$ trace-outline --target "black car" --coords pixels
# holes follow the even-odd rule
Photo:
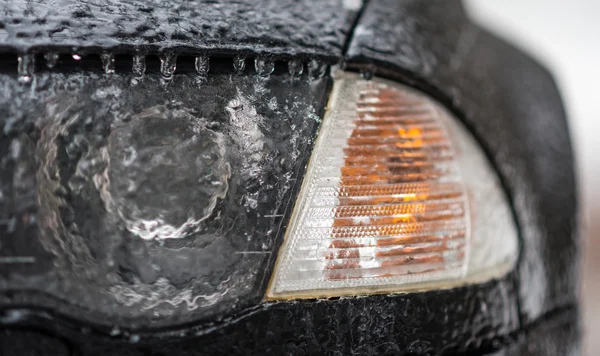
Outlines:
[[[471,22],[459,0],[287,0],[235,1],[183,0],[39,0],[23,2],[0,1],[0,347],[3,355],[566,355],[579,354],[577,246],[579,228],[572,151],[562,100],[550,73],[530,57]]]

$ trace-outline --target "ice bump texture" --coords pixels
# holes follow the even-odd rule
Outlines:
[[[291,53],[336,61],[343,56],[342,49],[359,9],[345,6],[345,0],[326,1],[314,0],[300,2],[293,0],[264,0],[258,7],[254,1],[173,0],[166,2],[159,1],[127,0],[120,1],[44,0],[36,1],[36,6],[28,6],[19,1],[1,0],[0,36],[3,40],[0,49],[21,53],[29,53],[37,48],[50,47],[59,52],[69,52],[75,47],[85,51],[101,49],[107,50],[117,47],[125,52],[134,52],[142,48],[152,53],[172,49],[187,52],[191,50],[257,53],[270,53],[274,55],[287,55]]]
[[[333,90],[329,115],[325,118],[280,256],[271,288],[271,297],[302,296],[313,297],[368,293],[377,290],[385,291],[408,290],[412,287],[438,281],[453,281],[465,277],[469,271],[479,272],[516,256],[516,232],[510,231],[511,217],[498,184],[481,153],[473,153],[473,143],[451,129],[452,135],[467,143],[456,144],[446,128],[457,125],[437,104],[420,94],[389,82],[359,79],[354,74],[344,74]],[[483,189],[496,204],[499,219],[485,216],[502,239],[513,239],[504,246],[490,251],[489,246],[497,247],[498,236],[493,236],[478,222],[477,253],[486,256],[492,264],[477,258],[477,266],[470,266],[472,216],[470,210],[469,196],[481,197]],[[476,171],[475,177],[485,176],[483,188],[471,189],[462,175],[466,153],[476,164],[470,166],[468,173]],[[498,228],[494,221],[504,223],[510,228]],[[489,212],[489,207],[483,207],[480,213]],[[478,206],[486,204],[477,199]]]

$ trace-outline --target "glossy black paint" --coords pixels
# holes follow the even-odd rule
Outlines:
[[[84,342],[75,343],[85,355],[124,354],[133,345],[132,355],[141,355],[151,350],[156,354],[185,351],[192,355],[229,353],[253,355],[280,354],[309,355],[320,353],[345,355],[352,354],[368,355],[425,353],[470,348],[477,349],[481,343],[497,342],[500,346],[510,341],[510,332],[518,329],[518,314],[512,282],[508,279],[487,283],[474,288],[470,287],[405,295],[385,296],[381,295],[357,298],[343,298],[332,300],[308,300],[284,303],[267,303],[235,322],[223,323],[205,335],[207,328],[184,330],[166,330],[162,332],[129,333],[110,336],[106,330],[90,329]],[[46,323],[48,332],[74,338],[80,332],[75,323],[59,318],[54,320],[54,324]],[[21,328],[30,322],[16,311],[2,316]],[[49,314],[43,317],[54,319]],[[38,319],[31,324],[40,324]]]
[[[577,205],[572,151],[565,114],[559,93],[549,72],[538,63],[522,52],[471,23],[459,1],[435,0],[427,1],[411,0],[401,1],[370,1],[358,23],[346,58],[351,66],[404,81],[433,95],[457,114],[480,141],[500,175],[512,202],[521,233],[522,249],[518,269],[519,296],[522,317],[525,324],[557,308],[576,303],[578,284],[577,262],[578,254]]]
[[[481,329],[476,337],[472,337],[473,331],[456,321],[431,317],[431,313],[444,313],[438,307],[426,305],[427,300],[422,298],[387,300],[385,305],[408,308],[398,310],[394,314],[403,316],[401,310],[410,311],[411,316],[421,317],[440,328],[437,334],[430,334],[437,330],[431,327],[425,332],[409,319],[392,319],[392,314],[380,315],[390,311],[378,307],[374,310],[366,308],[373,315],[355,314],[356,310],[364,311],[368,301],[364,298],[341,301],[336,304],[311,301],[266,306],[271,308],[268,319],[250,315],[246,320],[219,330],[212,337],[193,334],[197,330],[171,331],[180,335],[176,338],[154,333],[150,338],[136,334],[120,334],[110,337],[91,327],[86,327],[82,333],[80,322],[65,319],[44,311],[27,309],[19,312],[32,314],[25,320],[19,320],[9,313],[0,314],[8,328],[0,330],[0,344],[6,355],[38,354],[67,355],[174,355],[238,354],[247,355],[283,354],[306,355],[398,355],[403,356],[426,355],[485,355],[503,356],[526,355],[580,355],[580,329],[577,309],[570,308],[559,310],[542,318],[527,328],[516,330],[507,335],[499,333],[502,329]],[[448,336],[444,333],[453,334],[456,342],[445,342]],[[354,328],[354,323],[361,323],[362,329]],[[325,330],[326,326],[335,328],[335,332]],[[328,318],[332,315],[337,318],[334,323]],[[256,328],[257,321],[266,328]],[[308,327],[310,332],[303,332],[303,327]]]
[[[531,325],[514,335],[514,342],[507,346],[491,354],[493,356],[501,356],[524,355],[533,356],[556,355],[578,355],[582,354],[580,339],[581,337],[581,327],[579,323],[579,318],[578,311],[573,309],[559,309],[548,315],[543,317]],[[473,356],[478,353],[472,352]]]
[[[403,295],[361,297],[313,301],[266,303],[259,301],[266,284],[255,284],[259,289],[237,295],[239,304],[224,304],[222,309],[208,310],[203,322],[199,312],[188,314],[178,310],[178,317],[166,320],[158,318],[119,320],[115,330],[105,318],[112,305],[102,313],[94,298],[61,301],[47,295],[19,291],[18,286],[0,294],[0,324],[11,327],[1,332],[3,339],[30,340],[32,327],[49,336],[48,347],[69,349],[84,354],[260,354],[270,353],[313,354],[478,354],[497,351],[499,355],[530,354],[562,355],[564,350],[576,354],[579,336],[576,302],[576,207],[571,149],[562,105],[551,75],[532,59],[469,22],[459,1],[386,1],[369,1],[357,23],[352,37],[347,37],[355,10],[336,12],[342,5],[301,4],[284,6],[273,15],[265,14],[262,27],[244,16],[250,2],[234,5],[224,18],[237,20],[229,25],[242,29],[232,38],[227,31],[209,31],[206,39],[163,36],[160,47],[144,40],[137,45],[113,34],[114,30],[106,26],[100,32],[89,31],[66,39],[77,42],[78,50],[88,53],[119,49],[129,53],[181,48],[181,52],[256,56],[261,55],[283,60],[294,54],[307,59],[312,55],[332,62],[346,60],[349,69],[374,71],[378,75],[408,83],[437,98],[461,118],[482,144],[501,176],[514,207],[523,243],[518,270],[501,280],[455,289]],[[23,52],[67,47],[58,40],[42,35],[37,43],[34,35],[15,39],[23,19],[34,23],[33,11],[18,12],[20,20],[12,21],[14,11],[5,16],[4,23],[15,22],[6,49]],[[37,235],[39,227],[22,218],[17,226],[19,239],[9,239],[14,252],[48,253],[28,237]],[[8,188],[13,202],[2,211],[35,214],[35,206],[17,204],[35,199],[25,180]],[[9,125],[8,133],[18,136],[33,129],[31,125],[13,125],[37,118],[25,115]],[[255,274],[268,276],[272,268],[272,262],[250,263],[245,266]],[[43,275],[52,265],[50,258],[39,258],[47,264],[36,265],[30,273]],[[220,17],[202,18],[212,30],[228,22]],[[101,75],[81,74],[88,86],[105,81]],[[13,164],[30,167],[33,163],[24,158]],[[126,18],[138,13],[125,6]],[[274,252],[281,240],[269,240]],[[556,310],[564,310],[568,317],[556,317]],[[282,20],[283,30],[275,31],[275,23]],[[23,279],[28,283],[42,283],[46,280]],[[59,13],[72,20],[72,13]],[[1,145],[8,146],[10,142],[2,138]],[[296,23],[300,10],[305,16]],[[326,96],[325,84],[319,93]],[[251,77],[238,80],[251,83]],[[343,54],[344,42],[349,50]],[[51,89],[55,82],[47,81]]]
[[[269,0],[258,3],[250,1],[173,0],[152,2],[137,0],[92,2],[64,0],[44,0],[31,3],[2,0],[0,7],[0,50],[24,53],[51,51],[60,52],[99,52],[104,51],[129,53],[133,52],[154,53],[170,50],[176,53],[187,53],[209,52],[213,55],[248,54],[262,54],[281,57],[307,57],[335,61],[341,56],[345,41],[360,6],[355,6],[356,1],[319,1]]]

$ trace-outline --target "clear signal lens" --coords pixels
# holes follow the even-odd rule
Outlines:
[[[268,298],[324,297],[451,287],[461,284],[478,282],[502,275],[512,268],[517,256],[517,233],[511,214],[497,177],[474,140],[461,125],[436,103],[423,95],[399,84],[379,79],[365,80],[353,73],[338,73],[330,101],[278,259],[268,293]]]

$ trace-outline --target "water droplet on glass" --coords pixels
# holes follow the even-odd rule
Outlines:
[[[72,54],[72,58],[77,61],[81,60],[82,58],[82,56],[78,54]]]
[[[18,81],[25,84],[31,82],[33,78],[34,69],[35,61],[35,57],[29,54],[27,55],[22,55],[18,57]]]
[[[58,53],[50,52],[44,55],[44,59],[45,57],[47,67],[50,68],[50,69],[55,67],[58,61],[59,57]]]
[[[104,53],[99,57],[101,57],[102,65],[103,69],[106,74],[115,74],[114,55],[109,53]]]
[[[195,68],[197,75],[197,80],[198,84],[201,84],[206,82],[208,77],[209,67],[209,58],[206,56],[197,56],[195,59]]]
[[[302,62],[297,60],[290,60],[288,63],[288,71],[290,75],[294,77],[298,77],[302,75],[304,70]]]
[[[326,64],[318,60],[312,59],[314,60],[309,61],[308,65],[308,72],[310,79],[316,79],[320,78],[324,76],[326,72],[327,66]]]
[[[235,56],[233,60],[233,64],[234,72],[239,75],[243,74],[243,73],[245,69],[245,57],[243,56]]]
[[[274,70],[274,61],[263,58],[256,58],[254,62],[255,64],[255,69],[257,74],[262,77],[266,77],[270,75]]]
[[[162,79],[167,80],[171,80],[176,69],[176,62],[177,56],[172,53],[165,53],[160,56],[160,60],[161,64],[160,67],[160,71]]]

